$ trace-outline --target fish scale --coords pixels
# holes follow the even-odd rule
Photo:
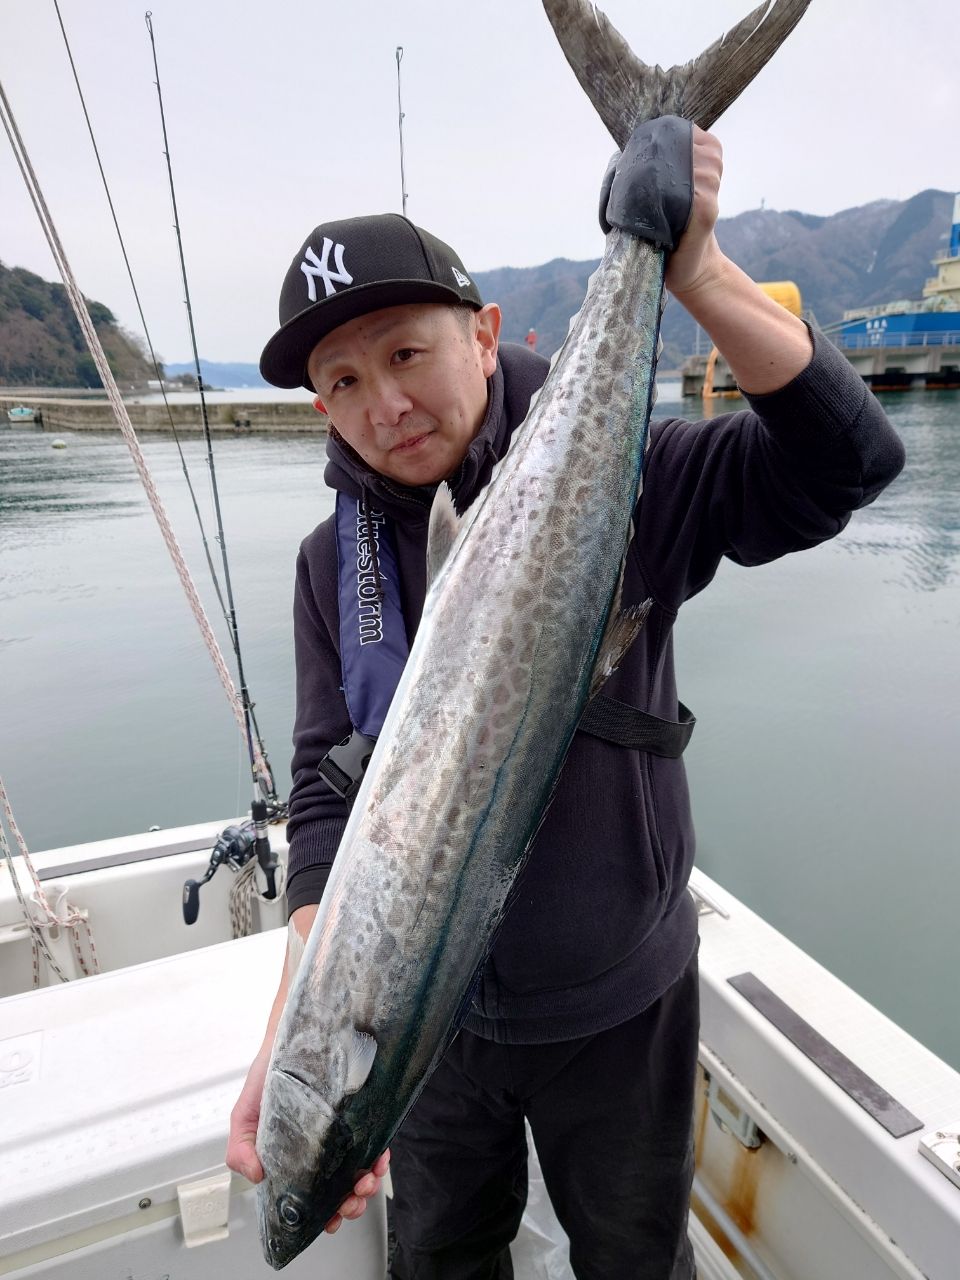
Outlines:
[[[665,266],[664,251],[613,229],[580,311],[505,458],[453,534],[452,500],[442,492],[431,520],[431,539],[452,541],[444,556],[432,544],[427,557],[435,572],[414,644],[352,811],[278,1028],[264,1093],[256,1148],[266,1174],[258,1192],[262,1243],[270,1265],[282,1268],[319,1234],[356,1181],[388,1144],[448,1045],[476,974],[488,953],[590,695],[609,673],[643,617],[619,614],[623,562],[630,540],[652,410]],[[603,55],[615,62],[616,74],[599,75],[608,119],[612,86],[630,70],[651,80],[656,107],[704,74],[703,56],[690,65],[692,81],[626,60],[620,36],[608,47],[611,30],[580,0],[545,0],[548,13],[585,88]],[[721,82],[730,59],[758,62],[752,42],[766,41],[768,58],[805,7],[806,0],[776,0],[765,33],[759,9],[740,27],[751,30],[713,49]],[[732,96],[756,73],[745,79],[731,72]],[[614,132],[628,137],[635,117]]]

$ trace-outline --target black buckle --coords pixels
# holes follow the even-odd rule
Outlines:
[[[351,806],[357,794],[376,742],[354,728],[352,734],[330,749],[317,767],[317,771],[326,783]]]

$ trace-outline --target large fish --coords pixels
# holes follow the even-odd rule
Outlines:
[[[384,1150],[452,1039],[551,794],[582,712],[642,623],[643,608],[620,611],[620,582],[640,483],[652,403],[665,265],[665,252],[614,228],[581,310],[503,463],[460,522],[444,487],[432,512],[428,556],[432,581],[414,645],[356,802],[280,1022],[266,1081],[256,1147],[266,1175],[259,1187],[261,1234],[266,1260],[280,1269],[315,1239],[363,1170]],[[708,128],[782,43],[809,0],[780,0],[761,6],[692,63],[666,71],[640,63],[603,15],[582,0],[543,0],[563,50],[619,148],[643,120],[672,113]]]

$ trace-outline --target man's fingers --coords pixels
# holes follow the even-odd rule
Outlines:
[[[263,1170],[255,1150],[255,1133],[247,1135],[243,1134],[229,1141],[225,1157],[225,1162],[229,1168],[247,1178],[249,1182],[257,1183],[263,1179]]]
[[[388,1148],[375,1162],[371,1170],[362,1175],[356,1183],[353,1194],[345,1199],[337,1212],[324,1227],[325,1234],[335,1234],[345,1220],[355,1220],[362,1216],[366,1209],[368,1199],[378,1191],[383,1177],[386,1173],[390,1162],[390,1153]]]

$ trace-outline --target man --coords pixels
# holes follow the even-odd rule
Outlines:
[[[571,1264],[580,1280],[685,1280],[695,1273],[685,1228],[692,1171],[691,1125],[698,1028],[695,912],[685,888],[693,858],[693,834],[682,762],[675,754],[635,750],[583,732],[576,734],[554,797],[461,1032],[393,1141],[396,1280],[485,1280],[512,1276],[509,1253],[527,1193],[524,1118],[530,1121],[550,1198],[571,1241]],[[671,419],[654,424],[624,583],[624,604],[653,599],[648,621],[604,692],[661,721],[677,722],[671,628],[682,603],[709,583],[723,554],[750,565],[816,544],[841,530],[851,511],[873,499],[902,466],[902,447],[875,401],[836,350],[768,298],[723,255],[714,236],[722,156],[716,138],[693,130],[694,199],[688,226],[669,262],[666,286],[714,339],[753,408],[697,425]],[[291,264],[281,296],[281,327],[265,348],[261,369],[278,386],[310,386],[331,418],[326,482],[356,502],[361,519],[385,513],[393,534],[403,616],[412,639],[424,600],[427,520],[436,485],[446,479],[461,511],[481,492],[547,372],[547,362],[524,347],[499,347],[500,309],[482,301],[462,262],[446,245],[394,214],[318,226]],[[346,805],[317,769],[354,724],[343,693],[349,659],[339,635],[337,543],[332,519],[319,526],[300,548],[296,590],[297,712],[290,812],[288,902],[295,931],[306,937],[346,820]],[[263,1045],[232,1116],[228,1164],[256,1180],[261,1175],[253,1144],[267,1061],[286,992],[285,970]],[[386,1153],[359,1182],[327,1229],[360,1215],[386,1170]]]

